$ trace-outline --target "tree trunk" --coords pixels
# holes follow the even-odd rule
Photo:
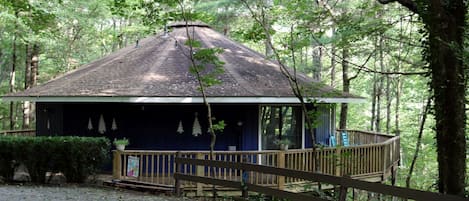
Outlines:
[[[350,80],[348,74],[348,64],[347,60],[349,56],[349,52],[348,47],[344,47],[342,51],[342,67],[343,87],[343,92],[344,92],[348,93],[350,88]],[[339,128],[342,129],[346,129],[347,127],[347,122],[348,104],[346,103],[341,103],[341,107],[339,124]]]
[[[400,136],[400,128],[399,123],[400,119],[399,116],[400,100],[401,88],[401,80],[399,76],[396,79],[396,91],[395,98],[396,96],[395,111],[395,116],[394,120],[395,126],[395,134],[396,136]]]
[[[25,65],[24,89],[27,89],[31,87],[30,83],[31,81],[31,74],[32,54],[32,48],[29,43],[28,41],[25,48],[26,52]],[[23,124],[22,129],[26,129],[30,127],[30,101],[24,101],[23,104]]]
[[[40,48],[39,48],[38,44],[34,44],[33,47],[32,51],[31,64],[31,68],[30,85],[31,87],[37,85],[37,77],[39,74],[39,73],[38,69]]]
[[[39,74],[39,70],[38,72],[39,66],[39,59],[40,49],[39,45],[35,43],[33,46],[32,52],[31,67],[30,87],[36,86],[37,84],[37,78]],[[30,121],[33,122],[35,121],[35,103],[30,103]]]
[[[24,89],[26,89],[30,88],[31,72],[31,68],[32,52],[32,48],[29,44],[29,42],[25,42],[27,43],[25,46],[26,57],[25,60],[25,72],[24,85]]]
[[[442,193],[452,194],[464,196],[466,171],[466,141],[465,137],[466,123],[465,98],[466,94],[465,90],[466,84],[463,59],[464,46],[464,36],[466,24],[467,2],[463,0],[444,1],[436,0],[424,1],[424,3],[418,4],[412,1],[397,0],[398,2],[412,11],[419,14],[422,19],[429,34],[429,45],[426,57],[431,71],[431,86],[434,94],[435,125],[437,145],[437,154],[439,178],[438,183],[439,191]],[[392,0],[378,0],[382,3],[396,2]]]
[[[373,76],[373,83],[372,98],[371,111],[371,115],[370,130],[373,131],[375,130],[376,120],[376,109],[377,91],[377,75],[376,72]],[[376,70],[376,64],[374,67],[374,70]]]
[[[428,26],[429,32],[430,51],[428,56],[432,76],[432,80],[431,84],[434,92],[435,103],[436,133],[439,170],[439,179],[438,184],[440,192],[464,196],[466,170],[466,142],[465,135],[466,111],[465,107],[466,101],[464,64],[462,58],[464,38],[464,32],[467,7],[466,1],[460,0],[449,1],[445,3],[437,0],[432,0],[429,4],[429,13],[423,18]]]
[[[321,61],[322,53],[320,45],[315,42],[313,42],[312,47],[312,53],[313,75],[313,79],[317,81],[320,81],[321,79],[322,63]]]
[[[390,75],[386,75],[385,79],[386,79],[386,90],[385,94],[386,98],[386,134],[388,134],[390,133],[391,117],[391,105],[392,101],[391,96],[391,80],[389,76]],[[387,71],[388,73],[389,71],[389,67]]]
[[[334,55],[336,54],[336,50],[335,46],[332,46],[331,49],[331,71],[330,78],[331,76],[330,80],[331,78],[330,85],[332,87],[334,87],[335,77],[335,75],[336,59]]]
[[[14,36],[13,34],[12,47],[12,62],[10,74],[9,90],[10,94],[16,91],[15,87],[16,73],[16,61],[17,59],[16,50],[17,30],[18,26],[16,22],[15,21]],[[10,130],[13,130],[15,126],[16,122],[15,113],[15,106],[14,102],[10,102],[10,109],[9,113],[10,121]],[[15,16],[18,17],[18,12],[15,12]]]
[[[423,109],[422,116],[419,128],[417,140],[416,147],[409,171],[409,172],[406,178],[406,188],[410,188],[410,182],[415,165],[416,162],[418,157],[421,144],[422,137],[425,123],[428,112],[431,106],[431,98],[429,98],[428,97],[427,102]]]
[[[379,75],[379,81],[377,89],[376,111],[376,130],[377,132],[381,132],[381,109],[382,97],[383,93],[384,79],[383,75]],[[384,72],[385,67],[384,66],[383,44],[383,37],[379,36],[378,46],[379,48],[379,52],[378,50],[379,56],[379,64],[381,72]]]

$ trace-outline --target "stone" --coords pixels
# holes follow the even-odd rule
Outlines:
[[[51,184],[57,184],[62,185],[60,184],[65,184],[67,180],[64,174],[60,172],[59,173],[55,173],[47,172],[46,175],[46,181]]]
[[[19,166],[15,168],[14,176],[13,177],[13,181],[23,182],[27,182],[31,181],[30,175],[27,168],[24,164],[20,164]]]

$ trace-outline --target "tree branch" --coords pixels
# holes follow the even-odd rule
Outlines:
[[[407,8],[411,11],[415,13],[419,14],[418,8],[416,2],[415,2],[412,0],[378,0],[379,3],[383,4],[387,4],[395,2],[397,2],[403,6]]]

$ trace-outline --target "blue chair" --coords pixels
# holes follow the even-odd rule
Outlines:
[[[341,134],[342,138],[342,142],[343,146],[347,147],[347,146],[351,145],[349,143],[349,138],[347,132],[342,132]]]
[[[337,143],[336,138],[334,134],[330,135],[329,142],[329,144],[332,148],[333,147],[337,146]]]

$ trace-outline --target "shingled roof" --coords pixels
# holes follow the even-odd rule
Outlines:
[[[40,102],[196,102],[201,101],[196,78],[189,71],[190,61],[187,56],[188,47],[184,45],[186,39],[186,30],[184,24],[179,23],[172,26],[170,32],[148,37],[139,41],[137,45],[132,45],[83,66],[38,86],[19,92],[5,95],[2,100],[30,100]],[[267,59],[261,54],[238,43],[233,41],[203,24],[192,24],[189,31],[194,33],[194,37],[201,42],[203,47],[218,47],[223,49],[223,53],[218,56],[224,63],[225,72],[218,77],[223,82],[207,89],[207,94],[213,102],[297,102],[287,80],[276,63]],[[306,95],[324,102],[351,102],[362,98],[349,94],[343,93],[318,82],[300,73],[297,78],[308,89]]]

